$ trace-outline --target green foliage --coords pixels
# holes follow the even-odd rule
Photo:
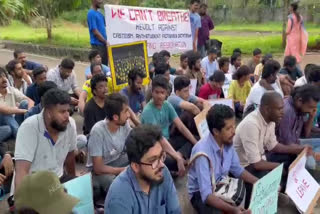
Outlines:
[[[11,18],[12,18],[17,14],[19,13],[21,7],[23,7],[22,1],[20,0],[0,0],[0,25],[6,25],[10,23]]]
[[[141,0],[121,0],[120,3],[122,5],[135,6],[139,6],[141,4]]]
[[[159,8],[168,8],[167,1],[165,0],[146,0],[140,5],[144,7]]]
[[[75,23],[79,23],[85,26],[87,26],[87,19],[88,7],[87,9],[83,9],[75,11],[74,10],[70,11],[66,11],[62,13],[59,17],[60,18],[67,21]]]

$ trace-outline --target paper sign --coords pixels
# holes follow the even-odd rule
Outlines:
[[[228,97],[228,93],[230,85],[232,81],[232,74],[227,73],[226,75],[225,73],[225,81],[223,87],[222,85],[223,94],[224,92],[224,97],[226,98]]]
[[[296,159],[289,167],[289,171],[286,190],[287,195],[291,198],[299,210],[303,213],[311,213],[316,203],[319,198],[320,192],[320,187],[319,185],[306,169],[305,166],[307,158],[306,154],[307,150],[305,149]]]
[[[83,214],[94,213],[93,196],[92,186],[91,173],[76,178],[67,182],[63,184],[69,194],[81,200],[80,201],[74,208],[73,211],[78,214]]]
[[[148,46],[148,53],[151,57],[155,52],[159,52],[162,50],[166,50],[173,54],[183,53],[184,52],[192,49],[192,39],[190,19],[189,11],[185,10],[152,8],[135,7],[115,5],[104,5],[105,12],[106,30],[108,41],[111,45],[147,40]]]
[[[200,138],[202,138],[208,135],[209,134],[209,130],[206,118],[207,112],[208,112],[210,108],[206,108],[195,117],[194,118],[195,122]]]
[[[232,99],[210,99],[212,100],[208,100],[212,107],[213,106],[216,104],[222,104],[228,106],[234,110],[234,104]]]
[[[197,81],[197,79],[190,79],[190,95],[196,95]]]
[[[283,168],[283,164],[281,164],[266,175],[254,184],[252,193],[251,198],[251,202],[249,208],[252,212],[254,214],[273,214],[277,213],[278,197],[278,190],[280,183],[282,175]]]

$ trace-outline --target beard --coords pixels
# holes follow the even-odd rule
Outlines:
[[[67,129],[67,125],[62,125],[60,124],[56,121],[52,121],[50,124],[51,127],[56,130],[60,132],[62,132],[66,130]]]
[[[142,172],[140,176],[141,176],[141,180],[142,179],[146,182],[152,185],[158,185],[162,183],[163,183],[164,179],[164,176],[163,176],[158,180],[154,180],[156,179],[151,178],[144,173]],[[154,173],[157,174],[159,172],[163,170],[163,168],[162,168],[158,170]]]

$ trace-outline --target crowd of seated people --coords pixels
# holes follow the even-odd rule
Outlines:
[[[0,144],[10,139],[14,139],[15,151],[0,151],[0,190],[7,193],[11,190],[19,209],[21,191],[25,188],[27,179],[39,179],[34,172],[50,171],[42,175],[63,183],[76,177],[76,157],[80,150],[87,154],[87,171],[92,173],[93,199],[95,207],[104,207],[105,213],[156,213],[182,213],[174,183],[176,177],[188,176],[188,190],[190,203],[198,213],[249,213],[248,209],[253,184],[281,163],[284,163],[284,172],[282,176],[279,200],[287,197],[284,193],[288,167],[301,151],[306,148],[308,152],[307,167],[314,170],[319,162],[312,154],[320,152],[319,100],[320,65],[307,64],[303,75],[293,56],[285,57],[282,69],[280,63],[267,54],[261,59],[262,51],[258,48],[253,51],[253,57],[246,65],[242,64],[241,49],[235,49],[231,57],[218,57],[219,50],[211,47],[204,58],[197,52],[189,51],[181,55],[179,68],[175,69],[170,62],[171,54],[165,50],[153,55],[149,68],[150,76],[149,85],[144,85],[146,72],[135,67],[128,72],[128,85],[118,92],[113,90],[110,69],[101,63],[101,57],[97,51],[91,51],[89,55],[90,65],[84,72],[86,81],[81,89],[78,85],[75,73],[75,62],[67,57],[54,69],[26,60],[25,52],[15,51],[14,58],[4,68],[0,68]],[[229,174],[244,181],[247,193],[243,207],[230,205],[215,194],[212,187],[211,166],[213,166],[216,182]],[[201,138],[194,120],[203,110],[207,111],[206,117],[209,133]],[[75,121],[72,117],[73,112],[83,117],[82,133],[78,133]],[[224,98],[232,100],[233,108],[221,104],[211,105],[210,101]],[[196,159],[191,166],[187,162],[200,153],[206,155]],[[227,97],[223,92],[227,85]],[[12,181],[13,170],[15,175]]]

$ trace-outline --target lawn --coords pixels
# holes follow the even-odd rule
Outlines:
[[[45,44],[63,46],[86,48],[89,47],[89,36],[88,29],[81,24],[62,21],[58,21],[54,24],[53,35],[53,40],[49,43],[46,38],[46,28],[33,28],[17,21],[13,21],[9,26],[4,27],[0,27],[0,39],[39,44]],[[212,35],[212,38],[215,38],[223,42],[223,55],[231,55],[233,48],[240,48],[246,54],[251,54],[253,49],[260,47],[264,53],[270,52],[271,53],[282,53],[283,51],[281,44],[281,34],[273,35],[270,35],[234,36],[233,35],[219,36]],[[256,25],[252,24],[240,25],[218,25],[216,30],[233,31],[267,31],[271,30],[276,31],[281,31],[281,24],[270,23],[268,24],[264,24]],[[317,40],[320,40],[320,30],[314,25],[310,25],[309,46],[314,46]]]

